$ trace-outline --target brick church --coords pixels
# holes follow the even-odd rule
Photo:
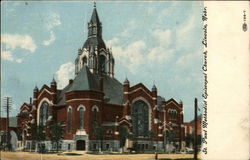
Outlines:
[[[18,123],[21,129],[24,148],[31,149],[35,141],[32,137],[32,125],[38,126],[40,125],[47,126],[54,122],[60,122],[64,128],[64,133],[62,141],[60,143],[60,149],[65,151],[80,150],[90,151],[97,150],[102,146],[102,150],[107,150],[118,151],[122,146],[133,147],[139,150],[153,150],[151,149],[164,150],[171,144],[179,150],[184,150],[184,144],[183,104],[173,99],[166,100],[157,94],[157,88],[154,84],[151,89],[147,88],[142,82],[132,86],[127,78],[123,83],[119,82],[115,77],[115,60],[111,50],[106,46],[102,36],[102,24],[99,18],[96,7],[94,6],[92,15],[88,24],[87,23],[88,31],[87,39],[83,44],[76,54],[75,65],[75,77],[62,89],[57,89],[57,82],[53,79],[50,85],[43,85],[41,88],[35,87],[33,93],[33,99],[28,103],[24,103],[21,107],[18,116]],[[95,125],[102,129],[102,142],[95,134]],[[43,142],[47,148],[53,148],[54,144],[48,138]]]

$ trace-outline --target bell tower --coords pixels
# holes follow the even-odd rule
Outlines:
[[[78,49],[78,55],[75,61],[75,76],[76,76],[84,65],[87,65],[92,73],[100,75],[107,75],[111,77],[114,77],[114,65],[115,61],[110,48],[106,48],[106,46],[102,38],[102,24],[100,21],[97,10],[96,5],[94,1],[94,6],[91,18],[87,26],[88,28],[88,36],[82,48]]]

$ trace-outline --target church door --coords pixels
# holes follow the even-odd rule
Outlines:
[[[76,150],[85,150],[85,141],[83,140],[78,140],[77,143]]]

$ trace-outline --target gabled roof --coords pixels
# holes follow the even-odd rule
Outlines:
[[[75,78],[71,86],[68,91],[85,91],[89,90],[96,91],[100,91],[100,89],[97,77],[95,76],[91,73],[86,65],[84,65],[78,74]]]
[[[149,95],[151,95],[151,91],[142,83],[139,83],[135,85],[130,88],[130,91],[137,90],[135,89],[141,88],[145,90]]]
[[[28,110],[29,112],[31,109],[32,105],[30,104],[26,104],[28,103],[24,102],[20,109],[21,110],[22,110],[26,107]]]
[[[167,102],[166,100],[166,104],[170,103],[171,102],[172,102],[178,106],[179,106],[179,103],[174,99],[173,98],[169,99]]]

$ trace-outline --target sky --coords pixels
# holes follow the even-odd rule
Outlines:
[[[184,105],[184,121],[189,121],[193,119],[194,105],[194,98],[198,98],[199,108],[201,108],[202,100],[202,85],[203,81],[202,70],[202,58],[203,48],[202,44],[203,24],[201,17],[203,6],[203,2],[191,2],[177,1],[173,2],[169,1],[165,2],[145,2],[135,1],[104,2],[98,1],[96,4],[99,17],[103,27],[103,38],[107,47],[111,48],[115,59],[115,77],[122,83],[127,76],[131,86],[141,82],[151,89],[154,83],[158,90],[158,94],[162,96],[167,100],[173,98],[179,102],[181,100]],[[74,61],[78,53],[78,49],[82,47],[87,37],[87,23],[89,22],[93,9],[93,1],[77,2],[33,2],[1,2],[1,74],[2,78],[1,85],[1,98],[8,96],[12,96],[12,106],[11,115],[16,116],[23,102],[29,102],[29,98],[33,96],[33,89],[37,85],[39,89],[45,84],[49,85],[54,76],[58,84],[59,89],[63,88],[68,82],[68,80],[74,78]],[[2,111],[3,117],[6,111]]]

